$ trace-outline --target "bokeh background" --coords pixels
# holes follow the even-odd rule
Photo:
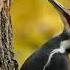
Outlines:
[[[63,27],[64,27],[60,17],[58,13],[55,9],[48,1],[49,0],[13,0],[12,4],[11,13],[12,18],[13,32],[13,45],[15,54],[15,58],[18,62],[19,63],[19,67],[21,67],[21,66],[28,57],[35,51],[40,48],[41,48],[41,46],[43,43],[48,41],[48,39],[52,38],[54,36],[59,34],[63,31]],[[70,7],[70,0],[57,0],[67,8],[69,9]]]

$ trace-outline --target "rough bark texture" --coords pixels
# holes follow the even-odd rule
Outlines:
[[[12,28],[11,19],[10,12],[11,0],[1,0],[0,10],[1,8],[0,13],[0,70],[19,70],[17,69],[18,65],[16,60],[14,60],[14,53],[12,51]]]

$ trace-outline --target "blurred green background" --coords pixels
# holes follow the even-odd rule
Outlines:
[[[43,43],[49,41],[47,40],[53,37],[53,36],[62,32],[64,26],[63,26],[62,22],[58,13],[55,9],[48,1],[49,0],[13,0],[12,4],[11,13],[12,17],[13,33],[13,45],[15,54],[15,58],[18,62],[20,67],[28,57],[35,51],[40,48]],[[57,0],[67,8],[69,9],[70,7],[70,0]]]

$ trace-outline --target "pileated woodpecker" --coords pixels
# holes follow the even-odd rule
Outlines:
[[[41,48],[32,54],[24,63],[21,68],[21,70],[68,70],[68,55],[70,52],[70,11],[67,9],[66,9],[59,3],[55,0],[49,0],[50,3],[57,9],[61,16],[62,20],[64,24],[64,28],[63,32],[59,35],[51,39],[46,43],[43,45],[42,44],[42,48]]]

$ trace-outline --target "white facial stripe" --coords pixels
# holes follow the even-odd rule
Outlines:
[[[69,44],[67,45],[66,43],[68,43],[69,41],[64,41],[61,44],[59,48],[53,50],[53,51],[51,51],[50,55],[49,55],[48,61],[46,63],[44,66],[43,70],[45,70],[45,69],[50,64],[51,61],[51,59],[55,53],[56,54],[56,53],[64,53],[65,52],[65,49],[66,47],[65,46],[69,46]],[[66,44],[66,45],[65,45]]]
[[[52,51],[51,52],[49,56],[48,60],[44,66],[43,70],[45,70],[46,67],[50,64],[51,60],[51,58],[52,58],[54,54],[59,52],[60,53],[64,53],[66,49],[70,48],[70,40],[64,40],[66,41],[62,41],[59,48],[55,49]]]
[[[62,41],[60,45],[61,48],[65,49],[65,50],[70,48],[70,40],[64,40],[66,41]]]
[[[57,48],[59,49],[54,49],[50,54],[47,62],[44,66],[43,70],[45,70],[46,67],[50,64],[51,60],[51,58],[52,58],[54,54],[59,53],[64,53],[66,51],[62,48]]]

